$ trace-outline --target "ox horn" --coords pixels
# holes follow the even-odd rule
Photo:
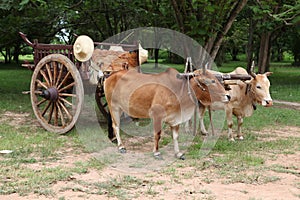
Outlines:
[[[187,57],[186,62],[185,70],[184,71],[185,73],[192,72],[193,71],[192,66],[192,62],[191,57]]]
[[[252,63],[250,71],[250,75],[254,78],[256,77],[256,75],[254,71],[255,66],[255,62],[253,60]]]
[[[208,61],[203,67],[203,73],[205,76],[206,73],[207,68],[208,70]]]

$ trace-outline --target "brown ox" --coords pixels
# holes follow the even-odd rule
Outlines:
[[[155,157],[160,157],[158,145],[162,129],[162,123],[166,122],[171,128],[173,136],[175,155],[177,158],[184,159],[184,155],[180,152],[177,139],[178,135],[179,125],[184,122],[190,119],[193,114],[197,104],[197,100],[206,106],[210,105],[212,101],[218,101],[227,102],[228,98],[223,87],[212,74],[208,72],[204,76],[201,69],[194,72],[192,78],[177,79],[178,72],[174,69],[170,68],[164,72],[159,74],[143,74],[139,73],[135,70],[126,70],[115,72],[105,81],[104,86],[105,95],[107,100],[111,115],[115,134],[117,139],[119,151],[124,154],[126,151],[122,144],[119,131],[120,125],[120,117],[123,111],[133,118],[150,118],[153,120],[154,140],[154,148],[153,152]]]
[[[222,107],[217,107],[211,106],[212,110],[221,109],[225,109],[227,121],[228,129],[228,136],[230,140],[235,141],[232,133],[232,129],[233,123],[232,117],[234,114],[237,118],[238,126],[237,131],[237,135],[240,140],[244,139],[243,138],[241,130],[241,125],[242,127],[244,117],[248,117],[252,115],[255,108],[255,104],[257,103],[263,106],[267,107],[272,106],[272,99],[269,92],[270,83],[267,77],[273,73],[271,72],[267,72],[263,74],[257,74],[251,73],[252,79],[247,83],[240,81],[237,82],[237,85],[230,85],[231,90],[228,91],[231,98],[229,103]],[[205,107],[200,107],[200,124],[202,133],[207,134],[203,121],[203,117],[205,112]],[[248,74],[244,68],[239,67],[229,74]],[[217,71],[213,73],[218,73]]]

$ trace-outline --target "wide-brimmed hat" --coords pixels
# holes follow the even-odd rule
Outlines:
[[[73,46],[73,50],[75,58],[80,61],[83,62],[84,62],[90,59],[93,53],[94,49],[94,43],[92,39],[89,36],[83,35],[79,36],[78,36]]]
[[[139,46],[139,63],[140,65],[146,62],[148,58],[148,50],[145,50],[141,45],[140,43]]]

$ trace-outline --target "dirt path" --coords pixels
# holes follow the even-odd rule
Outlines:
[[[150,199],[156,200],[167,199],[190,200],[188,199],[227,200],[245,199],[280,200],[295,200],[300,198],[300,151],[292,155],[285,155],[279,154],[275,159],[266,161],[265,165],[268,167],[279,165],[284,165],[288,170],[292,163],[293,169],[293,173],[287,173],[271,170],[265,170],[261,172],[254,170],[250,170],[246,173],[253,176],[253,182],[229,182],[232,177],[220,178],[217,174],[218,169],[214,168],[209,168],[205,170],[200,170],[195,167],[176,167],[176,171],[172,171],[152,172],[144,174],[138,173],[126,173],[115,170],[111,168],[106,168],[100,171],[91,169],[85,174],[72,176],[69,181],[64,181],[58,182],[50,186],[55,193],[55,196],[41,196],[33,194],[26,196],[21,196],[14,194],[4,196],[0,195],[0,200],[21,200],[25,199],[52,200],[62,199],[69,200],[77,200],[88,199],[92,200],[107,199],[135,199],[139,200]],[[73,157],[73,160],[70,155],[65,162],[69,165],[76,160],[86,159],[88,155]],[[267,178],[275,180],[266,181]],[[245,176],[241,173],[240,176]]]
[[[274,100],[273,102],[277,104],[280,104],[276,106],[281,107],[282,107],[290,109],[300,110],[300,103],[295,102],[291,102],[279,100]]]

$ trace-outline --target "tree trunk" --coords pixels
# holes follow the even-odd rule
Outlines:
[[[104,2],[103,0],[102,5],[105,10],[105,17],[106,23],[108,30],[109,36],[113,36],[114,35],[114,31],[112,25],[109,14],[111,11],[109,10],[109,6],[108,6],[106,1]]]
[[[247,59],[247,70],[249,74],[251,70],[252,61],[254,60],[253,52],[254,54],[254,49],[253,45],[254,41],[253,39],[255,27],[257,22],[255,21],[251,18],[249,22],[249,30],[248,28],[249,34],[248,40],[246,53]]]
[[[20,47],[20,44],[17,43],[14,48],[13,59],[16,63],[19,63]]]
[[[223,29],[219,32],[218,33],[216,39],[214,43],[214,47],[213,47],[211,52],[209,52],[211,56],[211,57],[213,61],[216,57],[222,43],[224,37],[227,33],[231,27],[233,23],[237,16],[244,7],[246,5],[247,1],[248,0],[240,0],[231,11],[229,17],[226,21],[224,25],[223,24]],[[209,66],[211,66],[210,64]]]
[[[7,47],[6,50],[5,63],[11,63],[11,57],[10,48]]]
[[[157,70],[158,66],[158,61],[159,53],[159,49],[155,48],[157,49],[154,49],[154,53],[155,63],[155,67]]]
[[[264,32],[266,33],[262,33],[260,43],[259,55],[258,62],[258,69],[259,73],[264,73],[269,69],[270,57],[270,50],[271,46],[270,42],[271,36],[271,32]]]
[[[283,53],[282,48],[278,47],[280,46],[278,44],[277,53],[277,62],[279,62],[283,61]]]
[[[231,51],[232,61],[238,61],[239,59],[238,60],[237,56],[239,52],[239,49],[238,48],[234,46],[235,47],[232,47]]]
[[[173,8],[175,12],[175,18],[178,25],[181,33],[185,33],[184,20],[182,15],[180,11],[177,3],[176,0],[171,0],[171,3]]]

